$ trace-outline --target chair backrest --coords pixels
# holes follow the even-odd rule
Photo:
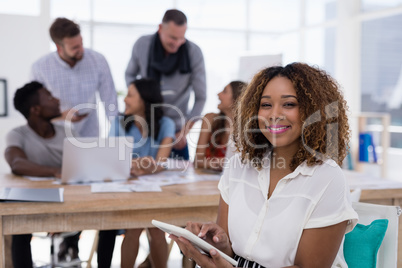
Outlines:
[[[350,193],[351,201],[354,202],[359,202],[361,195],[361,190],[362,189],[358,188],[356,189]]]
[[[380,248],[378,252],[377,268],[397,268],[398,244],[398,240],[399,216],[401,213],[401,209],[399,206],[395,206],[381,205],[357,202],[354,202],[352,205],[354,209],[357,213],[359,217],[358,223],[365,225],[369,225],[373,220],[380,219],[388,219],[388,227],[386,232],[382,243]]]

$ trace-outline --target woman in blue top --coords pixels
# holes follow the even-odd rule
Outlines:
[[[153,173],[161,170],[158,166],[148,165],[147,160],[155,161],[165,161],[168,157],[170,153],[175,135],[175,126],[173,120],[163,115],[162,109],[160,105],[163,101],[159,86],[156,81],[149,79],[141,79],[133,82],[129,86],[127,95],[124,100],[126,106],[124,116],[120,116],[111,123],[110,136],[134,136],[133,163],[131,173],[136,176]]]
[[[173,120],[164,116],[161,105],[163,101],[159,85],[156,81],[149,79],[141,79],[133,82],[129,85],[127,95],[124,100],[126,106],[124,116],[120,116],[113,121],[111,125],[110,136],[134,136],[133,159],[131,174],[137,176],[155,173],[163,170],[162,166],[155,163],[166,160],[170,154],[175,135],[175,126]],[[156,228],[149,228],[148,230],[151,237],[150,244],[150,259],[154,267],[167,268],[168,250],[164,232]],[[137,256],[139,245],[139,238],[143,229],[127,229],[125,235],[121,249],[121,267],[133,267]],[[115,237],[115,232],[108,231],[100,232],[101,255],[98,248],[98,263],[99,267],[110,267],[113,249],[110,252],[111,242],[111,235]],[[109,254],[103,254],[106,247],[109,247]],[[104,239],[107,235],[109,239]]]

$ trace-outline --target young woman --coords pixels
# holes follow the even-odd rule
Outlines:
[[[217,106],[221,113],[209,113],[204,116],[197,146],[194,164],[196,168],[200,168],[218,170],[222,170],[223,166],[225,163],[225,156],[228,157],[232,155],[234,147],[229,145],[233,144],[229,138],[233,122],[233,111],[234,105],[242,90],[247,85],[241,81],[233,81],[224,87],[226,88],[217,95],[221,103]]]
[[[164,169],[155,163],[166,160],[169,156],[175,136],[175,127],[174,123],[170,118],[163,116],[163,112],[159,104],[163,103],[163,99],[161,93],[159,85],[156,81],[149,79],[142,79],[132,82],[129,86],[128,93],[124,100],[126,105],[124,116],[117,118],[111,125],[110,136],[134,136],[133,160],[131,172],[133,176],[155,173]],[[154,267],[167,268],[168,250],[164,232],[156,228],[149,228],[148,230],[151,238],[150,243],[150,258]],[[143,229],[127,229],[125,235],[121,249],[121,267],[133,267],[137,256],[139,245],[139,238]],[[113,249],[109,246],[114,243],[116,231],[102,231],[99,236],[98,259],[98,265],[102,265],[102,267],[110,267]]]
[[[301,63],[294,63],[283,67],[270,67],[257,73],[241,98],[236,108],[233,138],[240,153],[235,155],[233,160],[225,170],[219,185],[221,195],[217,223],[188,223],[187,228],[199,236],[205,238],[222,251],[239,261],[239,267],[347,267],[340,248],[345,233],[354,229],[358,216],[351,206],[349,187],[339,166],[346,155],[350,132],[346,112],[346,103],[335,81],[323,71]],[[186,239],[173,237],[185,255],[193,259],[203,268],[214,267],[232,267],[215,250],[210,251],[211,257],[200,254]]]

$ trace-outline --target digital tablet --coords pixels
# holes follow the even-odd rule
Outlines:
[[[219,250],[201,238],[189,231],[183,228],[173,225],[162,222],[156,220],[152,220],[152,224],[157,227],[163,231],[167,233],[172,234],[178,237],[183,237],[190,241],[195,247],[208,254],[211,249],[215,249],[223,258],[232,264],[232,265],[237,266],[238,262],[224,253]]]

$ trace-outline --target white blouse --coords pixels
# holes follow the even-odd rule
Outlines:
[[[258,170],[250,164],[241,164],[240,154],[234,154],[219,183],[219,187],[223,200],[229,205],[228,224],[229,234],[234,252],[238,255],[267,267],[281,267],[293,265],[303,229],[317,228],[329,226],[349,220],[346,232],[352,231],[357,222],[358,216],[351,206],[349,187],[341,169],[332,159],[325,160],[323,164],[309,167],[304,163],[297,167],[295,171],[280,180],[270,198],[267,199],[270,180],[269,156],[265,157],[262,170]],[[347,267],[341,246],[341,247],[332,267]]]

